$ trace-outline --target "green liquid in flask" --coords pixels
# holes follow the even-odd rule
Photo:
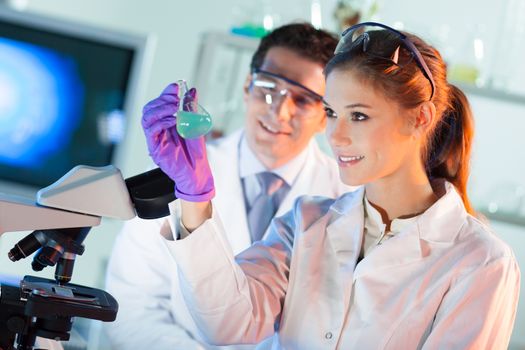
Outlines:
[[[196,138],[202,136],[206,134],[210,131],[212,125],[211,118],[209,115],[185,111],[179,111],[177,114],[177,130],[180,136],[187,139]]]

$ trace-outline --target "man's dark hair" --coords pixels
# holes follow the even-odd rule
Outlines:
[[[308,23],[295,23],[282,26],[277,28],[270,33],[263,37],[256,51],[252,57],[250,68],[252,72],[256,69],[260,68],[268,51],[273,47],[281,47],[289,49],[303,57],[319,63],[324,67],[333,56],[338,40],[335,35],[326,31],[317,29]]]

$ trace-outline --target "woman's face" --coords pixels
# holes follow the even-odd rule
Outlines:
[[[347,185],[360,185],[391,177],[402,177],[405,170],[409,169],[414,166],[413,162],[419,162],[416,166],[421,166],[420,155],[420,146],[411,122],[414,111],[404,109],[396,103],[388,99],[377,89],[350,71],[337,69],[328,74],[325,97],[327,117],[326,134],[339,167],[341,180]]]

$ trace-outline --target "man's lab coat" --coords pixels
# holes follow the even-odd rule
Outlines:
[[[165,244],[178,264],[182,290],[194,317],[202,330],[206,330],[209,341],[221,344],[232,342],[256,342],[273,333],[276,319],[279,324],[277,349],[506,349],[514,322],[519,292],[519,270],[511,249],[484,225],[466,212],[460,197],[451,184],[444,183],[445,194],[408,227],[374,249],[357,264],[364,232],[363,189],[344,195],[336,201],[320,198],[304,197],[283,217],[274,220],[266,240],[247,249],[235,258],[224,235],[228,230],[215,214],[186,238],[173,242],[168,235]]]
[[[189,314],[178,286],[177,269],[159,235],[162,225],[167,223],[167,219],[151,220],[135,219],[127,223],[116,240],[109,265],[106,281],[108,291],[116,298],[120,305],[116,322],[105,324],[108,335],[115,348],[135,349],[151,347],[155,349],[190,349],[201,348],[193,338],[201,339],[194,323]],[[208,147],[208,157],[214,178],[216,190],[214,204],[228,230],[227,238],[235,253],[239,253],[251,244],[241,180],[239,176],[239,147],[242,131],[240,131]],[[277,215],[282,215],[292,207],[295,198],[305,194],[328,196],[334,198],[351,189],[340,182],[336,163],[319,149],[316,142],[312,140],[308,147],[308,155],[303,168],[278,210]],[[194,263],[198,263],[199,257],[195,256]],[[234,348],[254,348],[246,346]]]

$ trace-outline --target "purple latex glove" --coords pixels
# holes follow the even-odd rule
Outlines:
[[[212,199],[215,194],[214,182],[207,158],[204,136],[193,139],[184,139],[176,131],[176,115],[179,105],[178,84],[170,84],[164,90],[160,96],[147,104],[143,110],[142,125],[146,138],[149,153],[153,160],[175,183],[175,193],[178,198],[193,202],[204,202]],[[196,89],[192,88],[184,96],[184,108],[186,111],[187,101],[196,100]]]

